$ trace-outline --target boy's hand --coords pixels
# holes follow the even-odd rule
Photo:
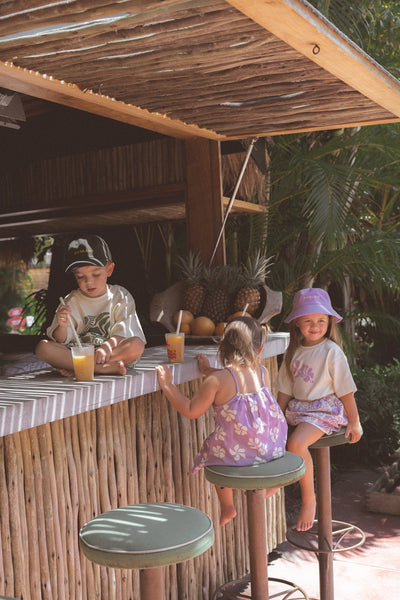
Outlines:
[[[198,363],[198,367],[200,371],[202,374],[206,374],[207,370],[210,368],[210,364],[209,360],[207,356],[203,354],[200,354],[196,356]]]
[[[56,316],[58,327],[64,328],[66,329],[68,325],[68,316],[70,315],[71,311],[70,307],[67,305],[63,305],[57,310],[56,315]]]
[[[99,347],[95,350],[95,354],[94,361],[95,359],[95,364],[103,364],[109,362],[111,357],[112,349],[111,349],[109,344],[105,343],[104,343]]]
[[[170,369],[165,365],[158,365],[156,368],[158,382],[161,388],[162,388],[166,385],[171,384],[173,381],[172,373]]]
[[[349,438],[349,442],[350,444],[355,443],[359,441],[362,435],[362,430],[361,426],[360,421],[358,421],[354,423],[349,422],[347,426],[345,434],[345,438]]]

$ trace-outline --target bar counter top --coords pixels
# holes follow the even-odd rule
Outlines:
[[[146,348],[134,369],[128,369],[126,376],[99,376],[90,382],[77,382],[73,379],[63,377],[51,367],[12,376],[0,376],[0,437],[122,401],[152,393],[159,390],[155,368],[159,364],[167,362],[166,346]],[[183,363],[169,365],[173,371],[174,383],[178,384],[197,379],[201,376],[195,358],[197,354],[202,353],[209,356],[211,366],[218,366],[216,355],[218,345],[194,345],[186,344],[185,349],[185,359]],[[288,333],[271,333],[267,337],[262,357],[267,358],[285,353],[289,337]]]

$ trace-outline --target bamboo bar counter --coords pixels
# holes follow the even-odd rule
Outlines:
[[[137,571],[117,570],[92,564],[78,550],[78,531],[83,524],[102,512],[124,505],[142,502],[175,502],[197,507],[212,517],[215,527],[215,543],[203,556],[165,569],[166,600],[209,600],[219,584],[246,574],[248,567],[245,496],[235,491],[238,516],[224,528],[219,527],[219,505],[215,491],[201,472],[191,476],[193,460],[205,438],[213,428],[212,410],[199,419],[190,421],[177,413],[163,396],[158,387],[155,366],[166,361],[166,347],[147,348],[136,367],[124,377],[102,376],[84,383],[61,377],[51,368],[0,378],[0,509],[1,531],[0,558],[0,595],[36,600],[129,600],[139,599],[139,575]],[[195,357],[199,352],[209,354],[211,365],[216,366],[216,346],[185,346],[185,363],[171,366],[175,381],[186,395],[193,394],[201,381]],[[285,538],[284,494],[279,492],[267,502],[271,517],[268,536],[269,552]],[[288,334],[269,334],[263,357],[273,380],[276,375],[276,356],[285,352]]]

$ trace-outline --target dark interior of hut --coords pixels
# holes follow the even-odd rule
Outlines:
[[[71,157],[91,154],[94,158],[108,149],[111,154],[121,148],[167,138],[159,134],[95,115],[21,94],[26,120],[19,129],[0,127],[0,180],[14,183],[12,198],[3,193],[0,203],[0,246],[15,237],[22,240],[37,235],[52,235],[54,240],[46,304],[48,322],[56,308],[59,296],[68,293],[75,285],[74,278],[63,273],[63,250],[66,240],[76,229],[94,232],[104,237],[109,244],[116,264],[110,283],[118,283],[131,290],[150,345],[159,344],[164,332],[163,326],[148,321],[149,301],[154,293],[166,288],[170,283],[165,267],[165,246],[160,235],[152,236],[152,261],[151,274],[145,267],[138,233],[149,235],[143,228],[150,223],[167,226],[171,222],[177,239],[176,252],[186,253],[186,239],[184,211],[177,211],[174,201],[184,204],[184,181],[177,185],[154,187],[145,191],[142,198],[138,192],[134,198],[123,199],[117,193],[107,192],[99,200],[99,195],[88,193],[86,198],[65,198],[60,202],[56,199],[57,190],[42,203],[29,189],[29,178],[22,182],[28,171],[35,178],[35,169],[42,171],[49,162],[59,161],[58,168],[63,170]],[[32,351],[39,336],[1,334],[0,343],[2,351]],[[228,155],[243,152],[244,146],[240,141],[221,143],[221,154]],[[43,189],[47,186],[41,172]],[[141,217],[141,210],[145,203],[146,209]],[[49,179],[49,186],[55,184]],[[263,160],[262,153],[257,158]],[[173,140],[174,145],[181,141]]]

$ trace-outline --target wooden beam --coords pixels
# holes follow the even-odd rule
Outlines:
[[[16,211],[0,214],[0,240],[28,235],[50,235],[69,231],[92,230],[96,228],[119,227],[125,225],[135,225],[155,222],[159,223],[171,221],[184,221],[186,217],[185,188],[183,184],[170,184],[123,192],[114,192],[75,198],[67,205]],[[261,214],[267,212],[267,207],[257,204],[236,199],[230,215]],[[229,202],[229,198],[223,197],[223,206],[225,210]]]
[[[223,221],[222,181],[220,143],[199,138],[186,141],[186,178],[187,184],[186,217],[188,248],[199,254],[204,264],[208,264],[211,258]],[[225,236],[222,235],[215,257],[214,264],[225,264],[226,260],[225,245]]]
[[[240,200],[236,198],[229,214],[231,215],[248,214],[264,214],[268,212],[268,208],[266,206],[250,202]],[[223,197],[223,201],[224,213],[231,198]]]
[[[91,113],[170,136],[180,139],[186,139],[197,137],[218,140],[228,139],[210,130],[203,129],[194,125],[188,125],[180,121],[171,119],[163,114],[151,112],[137,107],[91,91],[83,91],[76,85],[57,80],[40,73],[17,67],[10,63],[0,62],[0,86],[8,89]]]
[[[390,112],[396,117],[400,117],[400,83],[365,53],[348,39],[341,32],[309,5],[300,0],[227,0],[228,3],[285,42],[318,65]]]

